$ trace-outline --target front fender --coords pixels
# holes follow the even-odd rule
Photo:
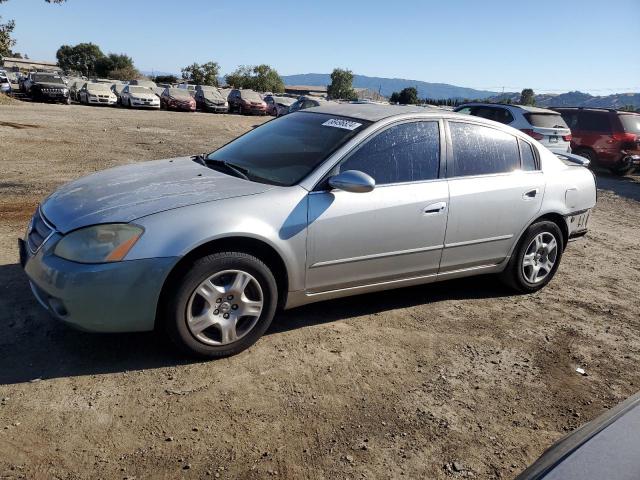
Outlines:
[[[290,291],[304,288],[304,274],[306,261],[307,211],[307,191],[300,186],[276,188],[263,193],[193,205],[158,213],[137,219],[132,222],[145,228],[145,232],[126,257],[127,260],[163,257],[172,257],[181,258],[201,245],[224,238],[241,237],[250,238],[264,242],[275,250],[281,257],[287,270]]]

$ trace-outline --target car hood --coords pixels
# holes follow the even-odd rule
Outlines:
[[[151,100],[156,99],[158,98],[156,94],[154,92],[150,91],[149,92],[137,93],[130,93],[131,97],[136,98],[147,99]]]
[[[234,197],[258,194],[273,188],[272,186],[248,181],[213,170],[194,162],[191,157],[177,158],[146,162],[118,167],[93,174],[79,179],[63,186],[47,198],[42,205],[44,216],[62,233],[93,224],[121,222],[129,222],[138,218],[163,211],[179,208],[194,204],[221,200]]]
[[[36,86],[44,88],[54,88],[61,89],[68,88],[68,86],[64,84],[56,83],[38,82],[34,82],[33,86]]]

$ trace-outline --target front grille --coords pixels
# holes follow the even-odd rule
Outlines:
[[[27,242],[30,252],[35,254],[42,245],[55,231],[49,222],[46,221],[39,208],[38,208],[32,218],[27,235]]]

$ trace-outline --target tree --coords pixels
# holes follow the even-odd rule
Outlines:
[[[352,100],[357,98],[352,86],[353,80],[353,75],[352,71],[345,69],[335,68],[331,75],[331,83],[327,88],[328,96],[334,99],[341,99]]]
[[[413,87],[408,87],[401,90],[399,94],[399,103],[407,105],[413,104],[414,105],[419,103],[417,88]]]
[[[11,56],[11,47],[15,44],[15,40],[10,37],[15,27],[15,23],[12,19],[6,23],[0,23],[0,58],[7,56]],[[0,20],[2,18],[0,15]]]
[[[111,72],[117,71],[120,72],[137,72],[127,79],[131,79],[134,78],[140,74],[135,69],[132,58],[124,54],[109,53],[107,56],[102,56],[96,60],[95,71],[96,76],[113,78]]]
[[[225,79],[228,84],[238,88],[252,89],[257,91],[264,92],[270,91],[276,93],[284,92],[284,82],[276,70],[267,64],[262,64],[255,66],[240,66],[230,74],[226,75]]]
[[[87,76],[95,74],[96,70],[96,64],[104,55],[100,48],[96,45],[92,43],[81,43],[74,46],[64,45],[60,47],[56,53],[58,64],[64,71],[73,71],[81,73]]]
[[[155,83],[162,84],[173,84],[178,82],[178,77],[174,75],[158,75],[154,77],[152,77],[152,79]]]
[[[181,70],[183,79],[197,85],[203,85],[218,86],[218,78],[220,68],[218,63],[211,61],[201,65],[194,63],[186,67]]]
[[[109,79],[122,80],[128,80],[137,79],[143,76],[135,67],[131,66],[126,66],[121,68],[117,68],[113,70],[111,70],[107,76]]]
[[[400,96],[399,92],[393,92],[390,97],[389,102],[395,104],[399,103],[400,101]]]
[[[519,103],[522,105],[535,105],[535,95],[533,89],[529,88],[526,88],[522,90]]]

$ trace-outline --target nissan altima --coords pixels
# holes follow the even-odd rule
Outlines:
[[[582,157],[556,156],[531,137],[513,128],[486,119],[419,107],[329,103],[270,121],[208,154],[133,164],[103,171],[67,184],[46,198],[35,212],[24,239],[19,240],[20,257],[36,299],[58,320],[87,331],[104,332],[163,330],[185,352],[206,358],[233,355],[249,347],[267,330],[278,308],[286,309],[316,301],[479,274],[497,274],[518,292],[536,292],[552,280],[568,243],[586,233],[590,212],[596,201],[595,179]]]

